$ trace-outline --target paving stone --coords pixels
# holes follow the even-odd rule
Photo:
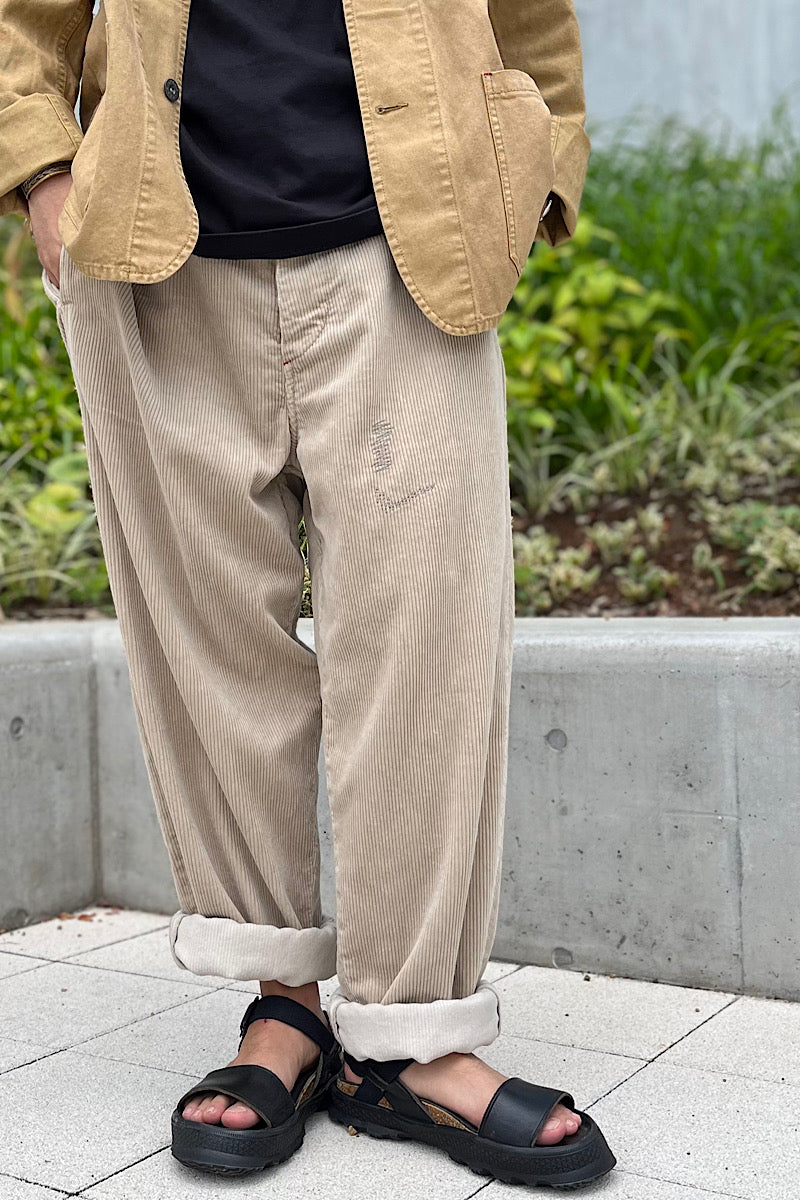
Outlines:
[[[187,1085],[235,1054],[240,1017],[259,984],[197,976],[176,967],[168,950],[168,917],[94,909],[97,922],[53,921],[0,936],[0,1113],[19,1113],[19,1121],[0,1120],[0,1200],[51,1200],[66,1193],[107,1200],[229,1200],[232,1182],[195,1174],[176,1163],[169,1153],[169,1115]],[[619,1160],[618,1168],[590,1191],[609,1200],[796,1200],[800,1139],[800,1005],[602,976],[497,962],[485,971],[501,995],[502,1034],[478,1054],[501,1071],[572,1092],[578,1105],[595,1115]],[[466,1200],[480,1190],[480,1200],[519,1200],[519,1189],[484,1181],[430,1148],[355,1138],[320,1114],[309,1122],[306,1146],[285,1165],[234,1184],[237,1197],[316,1200],[431,1200]],[[324,1004],[337,984],[336,977],[320,985]],[[81,1121],[75,1122],[75,1096],[79,1096]]]
[[[578,1108],[583,1110],[612,1088],[627,1079],[644,1065],[644,1060],[635,1058],[543,1042],[501,1034],[491,1046],[479,1048],[475,1053],[494,1068],[509,1076],[517,1076],[532,1082],[570,1092],[574,1097]]]
[[[663,1055],[661,1061],[690,1066],[800,1086],[800,1003],[744,996],[726,1008]]]
[[[149,980],[145,989],[140,977],[90,969],[66,963],[51,963],[35,971],[0,980],[0,1037],[46,1045],[60,1049],[127,1024],[206,993],[202,988],[159,980]]]
[[[498,960],[491,960],[487,965],[486,970],[483,977],[491,983],[495,983],[500,979],[513,973],[519,969],[520,964],[512,962],[505,962]]]
[[[196,975],[177,965],[170,951],[168,927],[106,946],[82,952],[71,957],[68,961],[81,965],[106,969],[171,980],[182,983],[191,983],[208,988],[230,986],[230,981],[221,977]]]
[[[200,1078],[210,1070],[224,1067],[236,1054],[238,1043],[238,1027],[245,1008],[240,993],[217,989],[189,1002],[81,1044],[80,1052],[105,1058],[188,1074]]]
[[[164,1147],[170,1141],[170,1116],[176,1095],[190,1082],[174,1074],[83,1056],[71,1051],[64,1051],[0,1076],[0,1112],[14,1114],[14,1120],[0,1120],[0,1159],[5,1170],[21,1178],[71,1192],[82,1189]]]
[[[57,961],[86,950],[116,942],[168,925],[170,918],[160,914],[152,914],[131,910],[91,907],[79,911],[68,919],[55,918],[0,935],[0,951],[37,957]],[[91,920],[79,920],[81,914],[91,916]]]
[[[51,961],[44,958],[35,958],[24,956],[20,954],[0,953],[0,979],[32,970]]]
[[[290,1160],[255,1176],[234,1181],[236,1200],[299,1200],[376,1200],[377,1196],[392,1200],[468,1200],[481,1184],[480,1178],[436,1150],[409,1142],[397,1143],[348,1134],[343,1127],[334,1125],[324,1113],[309,1118],[304,1145]],[[167,1150],[86,1191],[84,1200],[195,1200],[232,1200],[232,1181],[199,1175],[180,1165]]]
[[[636,1200],[722,1200],[727,1200],[729,1193],[712,1192],[692,1186],[684,1186],[625,1172],[616,1167],[612,1172],[598,1181],[586,1187],[587,1200]],[[520,1188],[495,1182],[479,1193],[480,1200],[520,1200]]]
[[[55,1200],[59,1197],[63,1197],[64,1193],[59,1192],[20,1180],[14,1179],[0,1173],[0,1197],[4,1200]]]
[[[528,966],[499,981],[496,985],[501,1001],[501,1029],[504,1033],[642,1058],[652,1058],[734,999],[731,994],[592,974],[588,982],[580,972]]]
[[[752,1200],[798,1200],[797,1170],[800,1163],[800,1088],[659,1062],[652,1063],[591,1108],[622,1168],[636,1174],[654,1176],[665,1181]]]
[[[53,1053],[52,1047],[0,1038],[0,1073],[7,1071],[16,1067]],[[0,1191],[0,1199],[2,1196],[2,1191]]]

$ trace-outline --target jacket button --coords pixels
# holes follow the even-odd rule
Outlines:
[[[172,78],[168,78],[164,84],[164,92],[168,100],[174,102],[179,98],[180,90],[176,81]]]

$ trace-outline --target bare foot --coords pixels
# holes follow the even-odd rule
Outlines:
[[[400,1075],[400,1080],[418,1097],[440,1104],[461,1116],[472,1125],[479,1127],[489,1103],[497,1089],[508,1078],[496,1071],[474,1055],[453,1053],[424,1064],[413,1062]],[[575,1133],[581,1124],[581,1117],[561,1103],[554,1106],[548,1119],[536,1140],[536,1144],[551,1145],[559,1142],[567,1135]],[[345,1064],[345,1077],[351,1082],[360,1082],[360,1078]]]
[[[275,1019],[259,1019],[250,1024],[236,1057],[229,1065],[256,1064],[267,1068],[275,1073],[290,1091],[301,1073],[309,1069],[316,1061],[320,1052],[318,1045],[298,1030]],[[192,1097],[183,1110],[185,1119],[210,1124],[219,1124],[232,1129],[245,1129],[253,1127],[260,1119],[252,1109],[229,1095],[207,1093]],[[284,995],[304,1005],[324,1022],[317,983],[292,988],[270,980],[261,984],[262,995]]]

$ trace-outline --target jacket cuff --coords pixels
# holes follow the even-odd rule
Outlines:
[[[3,147],[3,155],[0,164],[0,216],[16,212],[24,216],[28,210],[23,197],[17,190],[19,184],[45,164],[59,160],[71,160],[82,142],[83,134],[72,107],[61,94],[38,93],[23,97],[0,111],[0,143]]]
[[[556,115],[553,119],[553,154],[555,165],[555,181],[551,189],[561,202],[555,205],[540,224],[535,238],[555,247],[571,238],[575,231],[586,175],[591,145],[582,123]]]

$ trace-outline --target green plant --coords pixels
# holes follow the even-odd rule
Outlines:
[[[531,468],[533,460],[545,455],[550,473],[567,465],[572,451],[571,438],[561,438],[576,413],[593,427],[605,429],[613,418],[632,430],[637,419],[635,390],[630,385],[651,370],[654,354],[670,342],[688,336],[673,321],[680,305],[661,290],[647,291],[642,284],[610,263],[602,252],[616,237],[583,215],[572,241],[559,249],[539,248],[528,264],[511,303],[499,326],[507,375],[509,453],[513,476],[519,481],[528,507],[540,508],[541,471]]]
[[[800,368],[800,334],[795,313],[800,285],[800,245],[794,233],[800,224],[800,139],[787,104],[779,104],[754,140],[690,129],[677,120],[620,128],[615,141],[593,154],[584,197],[584,210],[598,215],[615,234],[607,255],[618,269],[631,272],[647,289],[663,289],[681,302],[682,323],[691,335],[690,352],[707,347],[702,371],[708,380],[741,348],[735,382],[763,386]]]
[[[52,304],[41,287],[41,269],[29,236],[17,218],[5,218],[0,224],[0,242],[4,246],[0,266],[0,457],[24,450],[23,470],[32,470],[35,462],[46,462],[60,453],[71,452],[81,436],[81,420],[69,363]]]
[[[88,478],[84,456],[77,451],[42,468],[38,482],[32,470],[23,470],[16,466],[16,459],[7,459],[0,467],[0,607],[7,609],[24,602],[43,604],[90,604],[109,609],[111,602],[107,574],[102,554],[93,505],[87,494]]]
[[[711,539],[716,544],[738,552],[739,560],[750,580],[748,587],[740,593],[740,600],[750,591],[772,594],[782,593],[800,584],[800,505],[777,506],[766,501],[750,500],[726,505],[713,498],[700,500],[698,508],[709,530]]]
[[[773,594],[787,591],[800,583],[800,532],[787,526],[779,528],[768,528],[755,538],[748,550],[748,558],[751,564],[753,590]]]
[[[301,519],[299,528],[300,538],[300,549],[304,562],[304,580],[300,611],[300,617],[313,617],[312,582],[309,569],[308,546],[304,519]]]
[[[729,462],[737,437],[748,443],[772,406],[775,421],[797,423],[800,335],[796,312],[800,283],[800,242],[792,233],[800,224],[800,143],[786,114],[778,111],[767,135],[750,144],[703,135],[669,121],[632,141],[625,129],[617,141],[594,152],[576,236],[560,248],[539,247],[530,259],[500,328],[509,381],[509,448],[514,506],[539,518],[555,504],[593,494],[641,492],[691,467],[704,488],[734,497],[736,464]]]
[[[603,564],[607,566],[621,563],[631,556],[635,547],[643,544],[646,549],[652,552],[658,549],[661,544],[665,528],[665,517],[656,504],[650,504],[639,509],[635,515],[623,521],[611,523],[595,522],[587,528],[587,537],[597,550]]]
[[[630,518],[624,521],[611,524],[603,522],[596,522],[587,531],[587,535],[594,544],[604,565],[616,565],[628,558],[634,548],[637,529],[635,518]]]
[[[723,564],[720,557],[714,555],[712,547],[707,540],[703,539],[694,544],[692,555],[692,566],[694,571],[698,576],[711,575],[718,591],[722,592],[725,588],[725,579],[722,568]]]
[[[640,604],[653,599],[663,597],[678,581],[678,575],[649,560],[645,546],[637,546],[632,550],[627,564],[613,568],[621,595],[631,603]]]
[[[540,527],[533,527],[524,534],[516,532],[513,537],[515,560],[515,577],[517,600],[517,612],[521,615],[535,615],[550,611],[555,604],[561,603],[572,595],[588,593],[596,583],[600,573],[599,566],[586,568],[591,555],[590,546],[560,548],[558,538],[546,532]]]

